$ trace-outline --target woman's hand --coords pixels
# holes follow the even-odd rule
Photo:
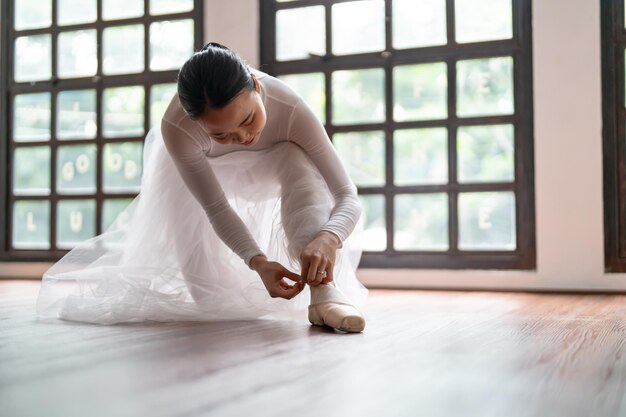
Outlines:
[[[273,298],[279,297],[281,298],[290,299],[294,297],[304,289],[305,283],[299,275],[288,270],[279,263],[268,261],[266,257],[261,255],[254,256],[250,263],[252,267],[260,276],[269,294]],[[291,285],[282,278],[284,277],[297,282]]]
[[[325,231],[321,231],[304,249],[301,254],[301,260],[302,270],[301,275],[303,279],[307,281],[309,285],[314,286],[321,284],[327,284],[333,280],[333,271],[336,255],[336,251],[340,244],[340,240],[335,234]]]

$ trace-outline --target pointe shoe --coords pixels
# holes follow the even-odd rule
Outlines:
[[[326,325],[345,332],[362,332],[365,326],[365,321],[363,316],[360,311],[350,304],[334,301],[327,301],[309,305],[308,310],[308,319],[314,325],[322,326]]]

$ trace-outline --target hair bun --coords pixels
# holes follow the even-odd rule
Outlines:
[[[226,50],[230,50],[229,48],[219,43],[215,42],[210,42],[206,44],[199,52],[205,51],[211,48],[217,48]]]

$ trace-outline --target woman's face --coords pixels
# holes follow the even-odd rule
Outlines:
[[[264,106],[258,91],[253,91],[246,89],[241,92],[224,107],[220,109],[210,109],[206,111],[204,115],[198,118],[197,121],[205,132],[209,135],[211,139],[221,144],[240,144],[248,146],[255,144],[259,139],[260,134],[265,126],[266,120],[266,115]]]

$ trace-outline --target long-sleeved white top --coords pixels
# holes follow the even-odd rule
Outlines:
[[[261,86],[261,96],[266,112],[266,124],[257,142],[253,145],[231,144],[225,145],[212,140],[198,124],[189,118],[182,107],[177,94],[172,99],[162,119],[161,128],[165,146],[184,182],[206,213],[216,233],[227,246],[243,259],[249,267],[251,258],[263,253],[241,219],[229,204],[206,156],[218,156],[238,150],[263,150],[279,142],[290,141],[296,143],[305,151],[317,167],[327,184],[335,200],[335,204],[328,221],[322,229],[333,233],[338,236],[341,243],[352,233],[361,214],[361,210],[356,189],[331,142],[322,124],[302,98],[282,81],[263,72],[252,69]]]

